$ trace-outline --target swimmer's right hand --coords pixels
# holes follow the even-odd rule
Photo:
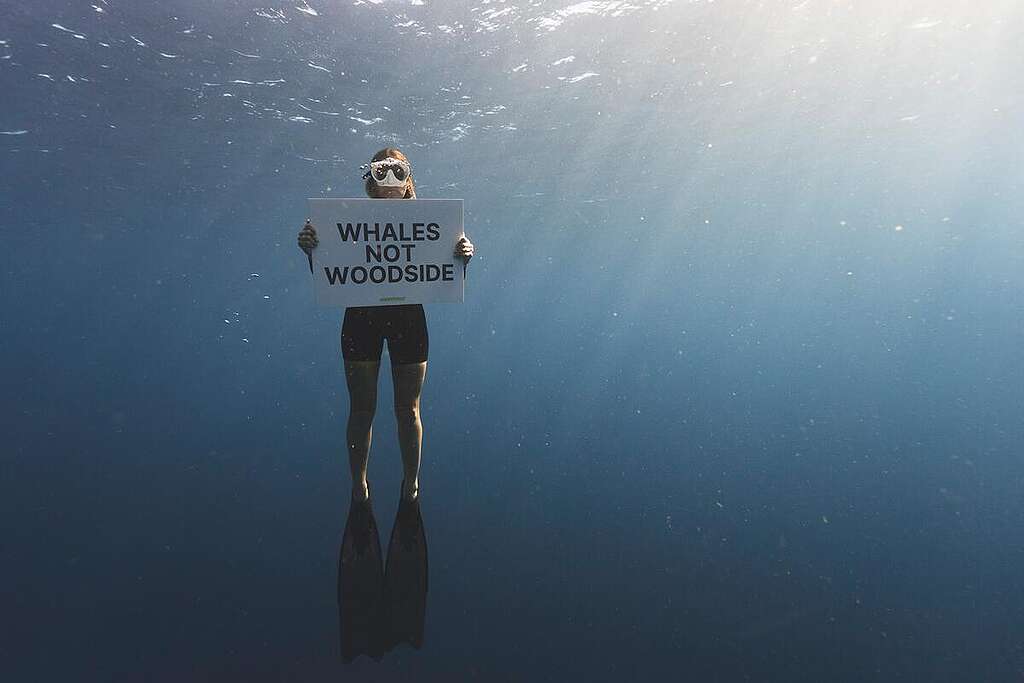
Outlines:
[[[305,224],[298,236],[298,245],[307,255],[311,256],[312,250],[318,246],[318,238],[315,229],[308,218]]]

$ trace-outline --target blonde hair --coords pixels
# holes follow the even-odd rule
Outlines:
[[[408,159],[399,149],[393,147],[389,147],[380,150],[372,157],[371,161],[378,161],[383,160],[389,157],[396,158],[410,163]],[[404,199],[416,199],[415,183],[411,171],[406,181]],[[374,196],[373,191],[377,186],[372,177],[367,178],[364,184],[364,190],[368,196]]]

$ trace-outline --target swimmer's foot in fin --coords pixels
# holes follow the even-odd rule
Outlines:
[[[340,640],[343,663],[349,663],[362,654],[378,661],[384,654],[386,633],[383,588],[382,556],[378,530],[369,500],[358,501],[353,497],[341,544],[338,573],[338,599],[340,622]]]
[[[419,489],[417,480],[407,484],[407,480],[403,479],[401,490],[401,496],[403,500],[410,501],[418,500],[418,495]]]
[[[402,494],[389,543],[384,582],[384,590],[386,613],[387,646],[388,650],[402,643],[407,643],[418,650],[423,644],[428,579],[427,547],[417,489],[406,489],[403,481]],[[405,495],[407,491],[413,494],[411,499]]]

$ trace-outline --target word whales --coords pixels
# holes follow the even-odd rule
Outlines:
[[[337,227],[342,240],[346,242],[373,241],[435,241],[440,238],[440,226],[436,223],[411,223],[408,234],[405,222],[399,222],[396,232],[395,224],[390,222],[382,224],[378,222],[370,223],[364,222],[348,223],[337,223]]]

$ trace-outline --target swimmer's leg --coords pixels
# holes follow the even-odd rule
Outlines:
[[[366,480],[368,459],[372,435],[372,425],[376,407],[379,361],[356,361],[344,360],[346,379],[350,397],[350,408],[346,434],[350,468],[353,485],[353,497],[357,500],[365,500],[368,496],[368,489]]]
[[[420,395],[425,378],[427,361],[417,363],[392,364],[392,374],[394,385],[395,403],[394,407],[404,472],[404,484],[402,492],[403,497],[410,500],[418,496],[418,479],[421,457],[422,435],[422,424],[420,418]]]

